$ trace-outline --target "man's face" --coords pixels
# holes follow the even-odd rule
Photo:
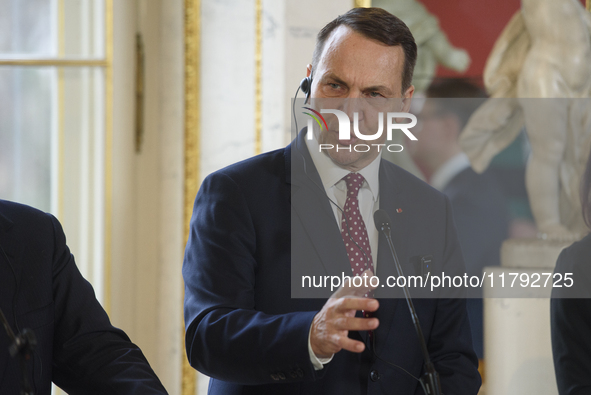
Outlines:
[[[437,151],[445,141],[442,140],[443,119],[439,107],[433,99],[426,99],[421,111],[417,116],[418,122],[415,131],[418,140],[409,143],[409,152],[414,160],[421,164],[424,159],[429,157],[437,152]]]
[[[415,131],[418,141],[408,142],[407,146],[412,157],[419,166],[423,166],[428,165],[431,160],[438,160],[441,155],[445,155],[450,149],[459,147],[457,140],[460,129],[459,119],[452,114],[446,113],[441,109],[441,102],[447,99],[434,99],[430,98],[425,100],[424,104],[420,113],[417,117],[418,121]]]
[[[406,112],[410,106],[410,100],[414,91],[412,85],[402,94],[402,76],[404,65],[404,53],[401,46],[389,46],[367,38],[345,26],[338,26],[325,43],[322,55],[314,72],[311,93],[313,106],[317,108],[330,108],[344,111],[353,123],[355,111],[359,114],[359,130],[361,134],[375,134],[378,129],[378,112]],[[318,137],[319,144],[332,144],[335,148],[323,151],[339,166],[355,172],[369,165],[378,155],[378,148],[371,144],[384,144],[387,136],[385,119],[383,133],[377,140],[367,141],[358,139],[354,134],[351,124],[351,140],[339,140],[338,120],[334,115],[324,114],[329,130],[322,130]],[[366,152],[357,152],[353,150],[336,149],[337,145],[341,148],[358,144],[367,144],[372,148]],[[312,67],[308,66],[308,77]]]

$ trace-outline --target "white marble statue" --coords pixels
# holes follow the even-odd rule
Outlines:
[[[484,82],[491,96],[473,115],[462,134],[460,142],[477,173],[484,171],[494,156],[511,143],[525,126],[531,146],[531,154],[526,173],[526,185],[533,214],[541,236],[553,239],[575,238],[586,231],[580,209],[579,186],[591,142],[591,100],[587,100],[591,95],[591,17],[578,0],[522,0],[522,6],[502,32],[491,52],[484,71]]]
[[[466,51],[452,46],[444,32],[440,29],[438,19],[432,14],[417,0],[372,0],[372,6],[382,8],[395,15],[405,22],[414,36],[418,49],[417,63],[414,71],[413,84],[417,92],[424,91],[432,81],[438,64],[460,72],[466,71],[470,63],[470,57]]]

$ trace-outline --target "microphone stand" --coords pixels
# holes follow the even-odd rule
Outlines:
[[[431,361],[420,324],[408,287],[404,284],[403,290],[407,304],[409,308],[412,320],[419,339],[419,341],[425,362],[424,367],[424,373],[419,380],[426,394],[427,395],[442,395],[441,386],[438,373],[436,371]],[[403,272],[397,256],[391,236],[390,220],[389,216],[385,210],[381,209],[374,212],[374,220],[377,230],[384,234],[386,238],[393,257],[398,276],[403,276]]]
[[[21,372],[21,395],[34,395],[34,392],[31,387],[28,377],[28,373],[26,361],[29,360],[37,343],[36,338],[33,331],[25,328],[22,332],[17,335],[14,334],[2,310],[0,308],[0,319],[11,342],[9,346],[9,355],[14,358],[18,353],[19,365]]]

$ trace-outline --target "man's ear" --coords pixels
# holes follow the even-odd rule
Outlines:
[[[306,77],[310,77],[312,70],[312,65],[310,64],[307,65],[307,70]]]
[[[403,96],[402,105],[402,112],[409,112],[411,104],[413,94],[414,94],[415,89],[413,85],[412,85],[404,92]]]

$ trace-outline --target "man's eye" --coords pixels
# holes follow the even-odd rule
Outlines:
[[[378,92],[371,92],[369,95],[370,97],[375,98],[382,97],[382,95]]]
[[[339,89],[340,87],[341,86],[335,83],[329,83],[328,85],[333,89]]]

